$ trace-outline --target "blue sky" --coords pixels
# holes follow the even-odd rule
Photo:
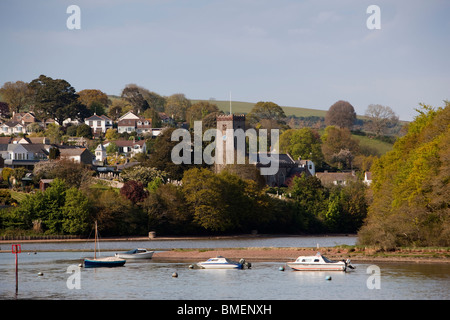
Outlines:
[[[8,81],[31,81],[41,74],[66,80],[78,91],[85,89],[99,89],[108,94],[119,95],[126,84],[133,83],[163,95],[183,93],[189,98],[227,100],[231,90],[232,100],[249,102],[272,101],[282,106],[293,106],[327,110],[336,100],[348,100],[359,114],[363,114],[370,103],[390,106],[404,120],[413,120],[420,102],[438,107],[450,98],[450,1],[442,0],[419,1],[335,0],[131,0],[0,0],[0,85]],[[366,26],[367,6],[377,4],[381,11],[381,30],[369,30]],[[77,4],[81,10],[81,30],[69,30],[66,25],[68,5]]]

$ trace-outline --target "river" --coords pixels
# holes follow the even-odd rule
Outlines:
[[[15,263],[14,254],[7,252],[0,253],[0,299],[93,300],[132,300],[137,299],[160,300],[306,300],[312,299],[327,300],[369,300],[373,299],[390,300],[419,299],[450,300],[450,264],[384,263],[371,264],[367,263],[355,264],[356,270],[349,272],[300,272],[292,270],[281,262],[254,262],[251,269],[239,270],[215,270],[189,269],[190,262],[166,262],[153,260],[136,262],[128,261],[124,267],[112,268],[85,269],[77,267],[83,257],[92,255],[83,251],[87,245],[82,243],[24,243],[21,250],[28,251],[19,254],[19,277],[17,293],[15,283]],[[281,237],[262,239],[189,240],[179,241],[105,242],[100,244],[105,250],[128,249],[137,247],[156,248],[202,248],[294,246],[302,247],[331,246],[339,244],[353,244],[357,240],[353,237]],[[279,270],[281,266],[285,267],[284,271]],[[68,249],[81,251],[63,251]],[[178,276],[172,277],[175,272]]]

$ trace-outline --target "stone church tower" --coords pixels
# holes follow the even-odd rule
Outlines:
[[[236,158],[237,144],[234,135],[230,137],[227,136],[227,130],[231,129],[233,132],[238,129],[242,129],[245,133],[245,115],[236,115],[232,114],[230,115],[220,115],[216,117],[218,134],[217,143],[222,143],[222,147],[223,153],[222,157],[223,159],[222,164],[216,163],[219,161],[216,161],[215,168],[216,173],[220,172],[227,164],[227,147],[226,147],[228,139],[233,139],[233,155],[235,160],[234,163],[236,163]],[[216,154],[219,147],[220,146],[216,146]],[[245,145],[244,147],[244,153],[245,151]]]

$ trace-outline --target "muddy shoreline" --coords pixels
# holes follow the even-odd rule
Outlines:
[[[239,259],[243,258],[250,262],[255,261],[268,261],[285,262],[295,260],[298,256],[305,255],[315,255],[318,251],[327,257],[334,260],[350,259],[354,262],[398,262],[421,263],[450,263],[450,248],[399,248],[394,250],[386,251],[379,248],[355,246],[337,246],[335,247],[308,248],[288,247],[265,247],[220,248],[182,249],[175,248],[171,249],[151,249],[156,251],[153,256],[154,261],[173,261],[193,262],[203,260],[220,255],[232,259]],[[27,240],[0,240],[1,248],[0,252],[11,252],[7,244],[16,243],[40,243],[63,242],[84,242],[94,240],[92,239],[59,239],[37,240]],[[253,238],[266,237],[267,235],[258,235],[223,236],[211,237],[159,237],[153,239],[155,240],[167,240],[224,239]],[[103,238],[102,241],[121,241],[125,242],[134,241],[148,241],[150,249],[152,240],[147,237],[116,237],[114,238]],[[290,235],[281,235],[285,237]]]

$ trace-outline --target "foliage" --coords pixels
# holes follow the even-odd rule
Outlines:
[[[283,110],[280,106],[273,102],[267,102],[261,101],[255,104],[255,105],[247,116],[249,123],[254,126],[258,128],[264,128],[269,130],[273,128],[281,128],[285,126],[284,120],[286,116]]]
[[[322,151],[324,158],[325,162],[333,166],[338,166],[342,169],[351,168],[351,162],[347,161],[359,153],[359,145],[358,141],[352,138],[350,131],[346,128],[340,128],[333,126],[328,126],[325,130],[325,132],[322,136]]]
[[[396,142],[392,151],[383,156],[372,165],[373,182],[372,184],[373,200],[369,208],[368,218],[365,225],[359,233],[360,241],[365,244],[374,244],[390,247],[410,245],[423,246],[450,246],[450,237],[449,206],[448,202],[450,169],[450,104],[447,100],[444,107],[436,110],[430,106],[422,105],[421,109],[417,110],[419,114],[409,126],[407,134]]]
[[[331,106],[326,114],[325,118],[325,122],[327,126],[337,126],[341,128],[346,128],[351,129],[356,119],[356,113],[353,106],[347,101],[339,100]]]
[[[29,84],[29,88],[33,91],[34,97],[35,111],[39,118],[44,120],[49,118],[56,119],[61,125],[66,118],[78,119],[84,119],[88,114],[86,107],[78,101],[78,96],[75,92],[75,90],[67,81],[60,79],[53,79],[42,74],[39,78],[35,79]]]
[[[398,117],[395,113],[390,107],[377,104],[370,104],[366,110],[365,114],[369,119],[368,128],[378,136],[383,135],[381,134],[386,134],[388,129],[397,125],[399,121]]]
[[[280,152],[288,153],[295,159],[301,158],[304,159],[312,160],[317,168],[321,168],[324,158],[321,148],[322,142],[320,136],[317,131],[310,128],[304,128],[300,129],[291,129],[287,130],[280,135]]]
[[[154,168],[141,165],[136,165],[121,172],[120,176],[125,182],[131,180],[140,181],[145,187],[151,182],[156,179],[160,179],[161,181],[166,182],[168,177],[166,172]]]
[[[148,196],[148,191],[146,190],[141,182],[133,180],[130,180],[125,182],[123,186],[120,190],[121,195],[128,199],[129,200],[134,204],[141,202]]]
[[[186,118],[186,112],[191,106],[191,101],[186,98],[184,94],[178,93],[179,94],[174,94],[170,96],[166,99],[166,102],[164,110],[167,115],[178,121],[185,120]]]

